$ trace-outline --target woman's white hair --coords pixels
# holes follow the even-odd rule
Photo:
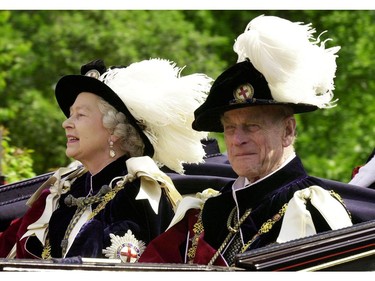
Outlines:
[[[136,157],[143,156],[145,146],[143,141],[141,137],[137,131],[128,121],[125,115],[121,112],[117,111],[114,107],[100,97],[98,104],[99,109],[103,114],[103,126],[109,130],[115,136],[119,137],[120,141],[120,146],[123,151],[130,157]]]
[[[184,76],[180,75],[183,69],[179,67],[173,62],[168,60],[155,58],[134,63],[126,67],[112,67],[98,78],[114,91],[127,107],[130,113],[140,125],[144,134],[149,140],[154,149],[154,154],[152,158],[159,167],[165,166],[180,174],[184,173],[184,163],[204,163],[205,152],[201,140],[207,138],[209,132],[199,132],[192,129],[192,123],[194,119],[194,110],[204,102],[211,87],[212,78],[202,73],[196,73]]]

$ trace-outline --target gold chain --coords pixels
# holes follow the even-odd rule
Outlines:
[[[225,247],[234,234],[238,231],[241,225],[250,214],[252,210],[251,208],[247,210],[237,223],[232,228],[231,225],[230,225],[234,215],[237,208],[236,205],[232,210],[229,216],[227,221],[227,225],[229,232],[228,234],[219,248],[211,259],[208,265],[212,265]]]
[[[88,221],[98,214],[106,205],[109,202],[114,198],[118,191],[124,188],[125,184],[130,180],[127,176],[123,181],[115,186],[115,187],[105,194],[101,196],[98,194],[94,196],[86,198],[77,198],[72,197],[75,202],[76,200],[77,208],[76,212],[67,228],[64,238],[62,241],[62,255],[64,256],[67,249],[68,237],[71,231],[83,213],[86,208],[90,205],[94,203],[100,202],[98,205],[90,215]],[[45,245],[42,252],[42,259],[50,259],[51,257],[50,253],[51,249],[48,238],[47,237]]]
[[[345,203],[342,198],[339,194],[332,190],[329,190],[330,195],[340,202],[341,203],[348,214],[348,215],[350,219],[351,220],[352,220],[352,216],[351,213],[347,208],[345,204]]]
[[[241,253],[245,252],[252,243],[261,235],[270,231],[275,223],[281,219],[285,213],[286,210],[288,203],[284,204],[277,214],[272,217],[272,219],[270,219],[263,223],[261,227],[258,232],[254,235],[252,239],[251,239],[242,247],[241,252]]]
[[[227,222],[227,228],[229,231],[229,232],[234,234],[235,233],[239,230],[234,228],[231,225],[231,223],[233,220],[234,215],[237,208],[235,207],[234,207],[228,217]]]
[[[226,246],[229,241],[232,237],[239,229],[241,225],[247,217],[251,214],[251,209],[248,209],[245,213],[236,224],[232,228],[231,224],[237,207],[234,207],[228,217],[227,226],[229,233],[217,251],[211,259],[208,265],[212,265],[215,261],[221,252]],[[264,222],[256,234],[246,243],[242,246],[240,253],[244,253],[250,246],[259,236],[268,232],[272,229],[273,225],[281,219],[284,215],[287,209],[288,203],[285,203],[281,208],[278,213],[271,218]],[[191,262],[195,255],[196,250],[199,236],[203,231],[203,224],[201,220],[201,212],[200,216],[193,229],[196,235],[194,236],[192,248],[187,252]],[[330,189],[330,194],[340,202],[344,206],[348,213],[351,218],[350,212],[347,209],[340,195]]]
[[[109,202],[114,198],[118,191],[119,191],[124,188],[125,184],[125,180],[123,183],[115,186],[115,188],[114,188],[103,196],[100,203],[98,205],[89,217],[88,220],[89,220],[96,216],[106,205]]]
[[[227,226],[229,233],[217,251],[211,259],[208,265],[212,265],[225,247],[234,234],[238,231],[241,225],[250,214],[252,209],[248,209],[245,213],[235,225],[234,227],[231,226],[231,222],[235,213],[236,207],[234,207],[229,216],[227,222]],[[242,253],[246,251],[251,244],[261,235],[270,231],[275,223],[281,219],[285,213],[288,204],[286,202],[279,211],[279,212],[270,219],[263,223],[259,230],[242,248],[240,252]]]
[[[68,244],[68,240],[71,232],[87,208],[94,203],[100,202],[93,212],[90,215],[87,220],[91,219],[101,211],[106,205],[106,204],[112,200],[119,190],[123,189],[125,185],[126,181],[122,181],[121,184],[117,184],[113,189],[101,196],[100,192],[94,196],[89,197],[81,199],[81,198],[76,199],[77,202],[81,202],[68,226],[63,239],[61,243],[62,251],[62,256],[64,256],[67,250]]]

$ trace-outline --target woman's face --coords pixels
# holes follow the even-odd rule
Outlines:
[[[70,109],[70,117],[64,121],[62,125],[66,132],[67,142],[66,155],[79,161],[87,167],[96,167],[100,163],[108,163],[109,155],[109,146],[110,134],[108,130],[104,128],[102,120],[103,116],[98,107],[98,103],[99,97],[94,94],[86,92],[81,92],[77,97]]]

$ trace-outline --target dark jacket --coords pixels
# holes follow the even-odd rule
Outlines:
[[[282,219],[276,221],[268,231],[257,236],[257,234],[262,225],[277,214],[285,203],[288,203],[296,191],[300,190],[313,185],[317,185],[327,190],[332,190],[341,195],[354,223],[375,219],[375,194],[374,190],[354,186],[309,176],[306,172],[299,158],[295,158],[279,171],[247,188],[237,191],[236,194],[240,216],[244,214],[247,209],[253,209],[250,214],[241,225],[241,231],[244,243],[251,241],[248,250],[259,248],[276,242],[281,227]],[[220,195],[207,200],[201,212],[204,231],[199,238],[195,256],[193,263],[208,264],[212,256],[220,246],[229,233],[227,225],[229,215],[235,205],[232,189],[233,180],[223,187]],[[151,242],[141,257],[139,262],[164,262],[168,263],[179,262],[187,262],[187,247],[191,248],[191,241],[187,244],[186,237],[189,232],[192,238],[194,224],[197,220],[199,211],[191,210],[186,213],[185,218]],[[316,216],[315,225],[317,232],[329,230],[325,221]],[[214,264],[219,265],[226,265],[220,256]],[[169,247],[161,247],[168,241]]]
[[[168,199],[163,193],[160,201],[158,214],[155,214],[147,199],[135,200],[140,188],[139,179],[126,184],[124,188],[117,192],[114,198],[107,203],[104,208],[97,215],[82,226],[66,256],[71,257],[77,256],[103,258],[102,251],[111,244],[109,233],[122,236],[130,229],[137,240],[141,240],[146,244],[166,229],[174,213]],[[67,206],[64,199],[70,194],[76,198],[88,196],[91,188],[91,194],[96,194],[103,185],[108,185],[115,177],[127,175],[126,158],[122,157],[107,166],[99,173],[94,176],[87,172],[74,181],[68,193],[62,195],[59,200],[59,206],[53,213],[50,219],[48,237],[51,248],[51,257],[56,258],[62,257],[61,243],[68,225],[72,218],[77,208],[76,206]],[[47,188],[24,216],[13,223],[0,237],[0,254],[4,255],[6,251],[3,246],[12,244],[9,238],[13,236],[19,239],[26,230],[27,225],[34,222],[40,215],[44,208],[45,199],[49,193]],[[31,236],[22,240],[17,240],[17,258],[36,258],[41,257],[43,246],[35,236]],[[93,211],[99,203],[92,204]]]

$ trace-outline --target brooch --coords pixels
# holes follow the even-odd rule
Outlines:
[[[124,263],[135,263],[143,252],[145,248],[145,244],[142,240],[137,240],[129,229],[126,234],[121,237],[117,235],[110,233],[111,241],[111,245],[105,249],[103,249],[103,253],[107,258],[116,259],[120,259]]]

